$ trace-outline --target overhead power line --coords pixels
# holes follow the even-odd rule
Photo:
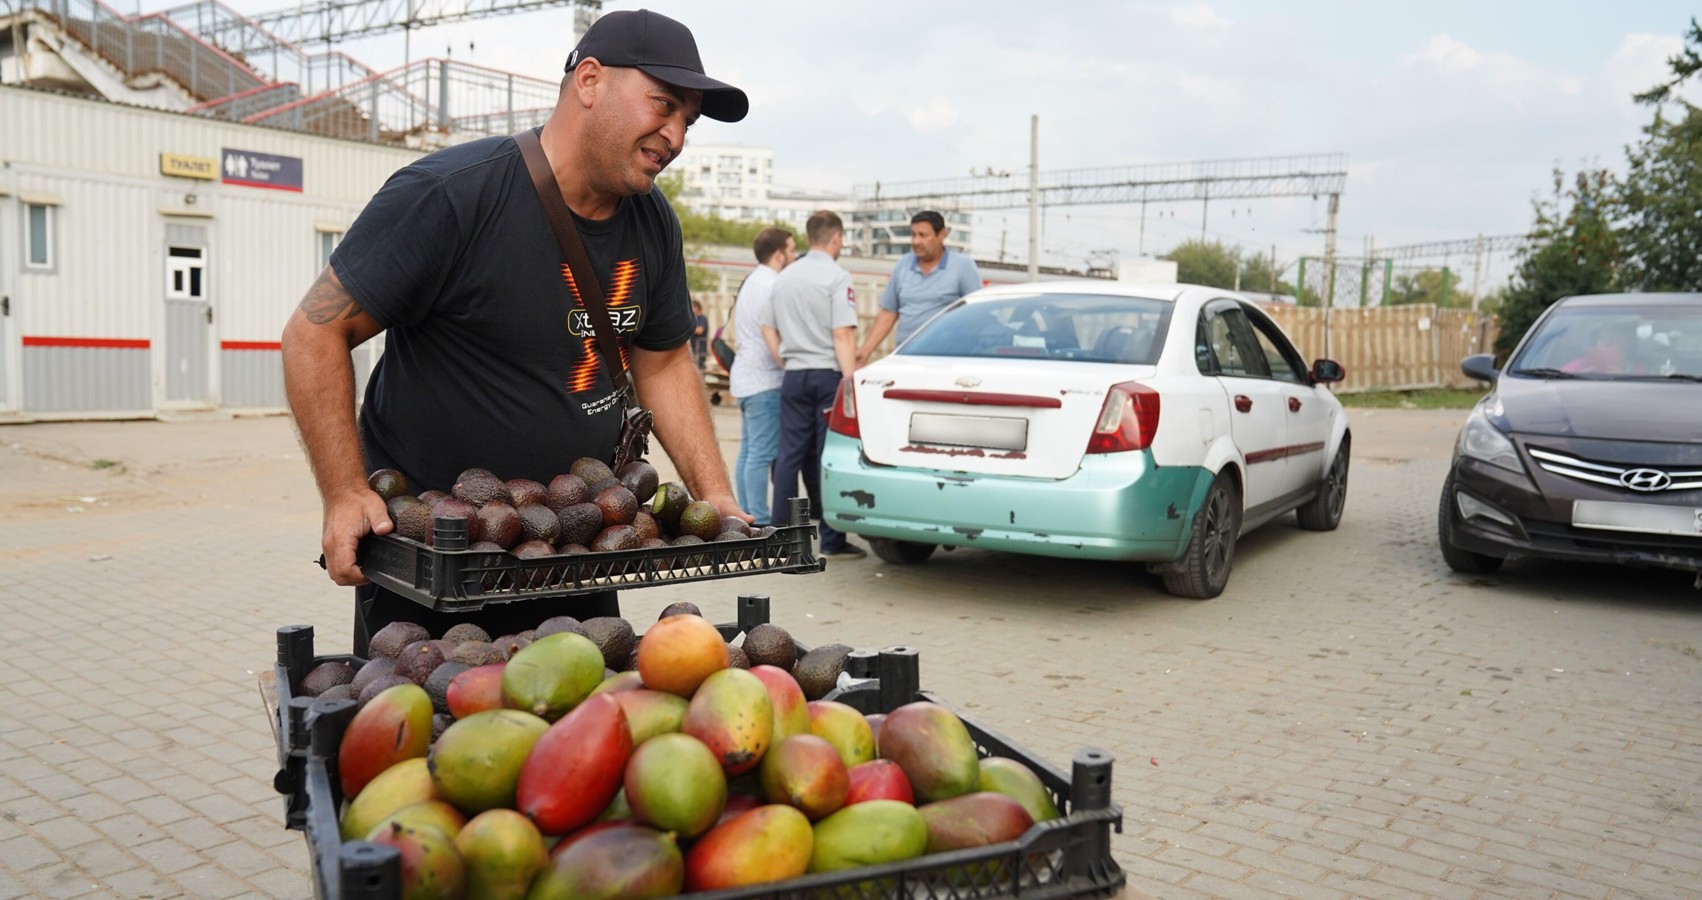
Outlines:
[[[1471,255],[1479,253],[1497,253],[1517,250],[1530,240],[1530,236],[1523,234],[1512,234],[1419,243],[1389,247],[1376,247],[1376,255],[1381,258],[1390,258],[1398,261],[1431,258],[1444,258]]]
[[[602,0],[320,0],[249,17],[248,21],[279,39],[296,44],[325,43],[558,6],[576,6],[593,18],[601,10]],[[192,3],[166,11],[175,19],[193,21],[195,8],[206,4]]]

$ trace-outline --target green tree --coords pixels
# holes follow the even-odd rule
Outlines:
[[[703,215],[692,211],[678,199],[684,187],[684,177],[679,173],[667,173],[657,179],[657,184],[674,209],[682,227],[682,236],[688,257],[701,255],[702,248],[709,246],[736,246],[750,249],[761,231],[773,225],[790,231],[800,248],[806,243],[803,236],[792,230],[790,226],[780,222],[764,223],[739,222],[712,215]],[[686,272],[689,290],[693,293],[702,293],[714,290],[719,284],[719,280],[714,273],[703,267],[688,264]]]
[[[1390,289],[1389,305],[1430,304],[1440,307],[1471,307],[1471,295],[1460,288],[1460,273],[1447,269],[1431,269],[1396,274]]]
[[[1614,184],[1607,170],[1578,172],[1571,187],[1566,187],[1564,173],[1558,170],[1553,173],[1554,196],[1534,203],[1536,217],[1529,243],[1520,251],[1518,265],[1500,303],[1501,325],[1495,348],[1497,358],[1505,360],[1538,316],[1557,300],[1572,295],[1616,291],[1620,284],[1620,245],[1612,225]]]
[[[1654,120],[1644,128],[1644,141],[1627,150],[1628,170],[1619,190],[1621,240],[1626,257],[1624,279],[1627,288],[1650,290],[1702,291],[1702,110],[1674,94],[1674,90],[1702,68],[1702,28],[1693,18],[1683,51],[1668,60],[1674,78],[1636,97],[1639,102],[1656,106]],[[1676,116],[1669,118],[1663,104],[1676,104]]]
[[[1191,239],[1180,243],[1162,258],[1177,262],[1177,278],[1179,282],[1233,289],[1236,282],[1236,274],[1240,265],[1240,253],[1238,249],[1227,247],[1220,242]]]
[[[1280,272],[1273,273],[1270,257],[1260,254],[1249,254],[1241,258],[1240,286],[1242,290],[1292,295],[1294,291],[1294,284],[1280,280]]]

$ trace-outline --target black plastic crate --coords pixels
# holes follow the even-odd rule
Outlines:
[[[1110,897],[1123,887],[1127,878],[1110,852],[1110,833],[1122,831],[1122,812],[1111,800],[1112,756],[1095,749],[1078,750],[1069,774],[1027,752],[1009,738],[959,713],[982,756],[1001,756],[1021,761],[1036,773],[1064,816],[1036,825],[1016,841],[841,872],[817,874],[741,889],[684,895],[707,900],[986,900],[997,898]],[[351,657],[313,657],[310,626],[278,629],[279,657],[275,675],[280,699],[277,727],[280,767],[275,786],[286,796],[285,827],[305,831],[312,862],[314,895],[322,900],[391,900],[400,896],[400,866],[396,850],[360,841],[342,842],[338,819],[342,800],[336,768],[340,738],[357,710],[353,701],[294,698],[291,689],[317,663]],[[915,649],[900,646],[851,654],[845,686],[827,696],[867,713],[889,711],[917,699],[950,705],[919,688],[919,658]],[[727,640],[768,620],[768,596],[740,596],[737,623],[717,625]]]
[[[765,537],[695,545],[519,559],[508,552],[468,551],[465,519],[436,518],[432,546],[395,535],[367,535],[359,544],[357,558],[364,574],[377,585],[435,610],[455,612],[477,610],[489,603],[666,585],[775,572],[812,573],[825,569],[825,562],[814,556],[812,540],[816,530],[809,520],[807,497],[792,500],[789,525],[781,526]]]

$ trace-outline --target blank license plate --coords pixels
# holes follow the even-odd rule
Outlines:
[[[934,444],[1020,451],[1026,449],[1026,435],[1028,420],[1024,418],[967,416],[915,413],[911,417],[909,438],[912,443]]]
[[[1581,501],[1574,501],[1572,520],[1575,527],[1659,534],[1702,536],[1702,508],[1604,501]]]

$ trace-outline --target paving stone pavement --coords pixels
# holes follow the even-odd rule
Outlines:
[[[833,564],[820,576],[776,575],[627,592],[623,608],[636,623],[649,622],[667,602],[692,600],[714,620],[731,621],[737,593],[770,593],[777,621],[806,643],[918,647],[924,686],[1065,769],[1078,747],[1099,747],[1115,755],[1114,793],[1126,816],[1112,849],[1137,891],[1160,897],[1664,898],[1697,896],[1702,882],[1702,595],[1680,574],[1587,566],[1516,564],[1488,579],[1449,574],[1434,549],[1434,511],[1459,412],[1354,410],[1355,456],[1343,528],[1333,534],[1302,533],[1289,518],[1244,538],[1227,593],[1211,602],[1178,601],[1139,568],[957,550],[910,568],[870,559]],[[281,826],[282,801],[271,790],[275,753],[255,678],[272,663],[278,625],[313,624],[321,653],[347,652],[350,591],[331,585],[317,567],[318,501],[286,418],[37,424],[0,429],[0,897],[302,897],[310,893],[304,840]],[[737,436],[736,412],[716,408],[721,435]]]

